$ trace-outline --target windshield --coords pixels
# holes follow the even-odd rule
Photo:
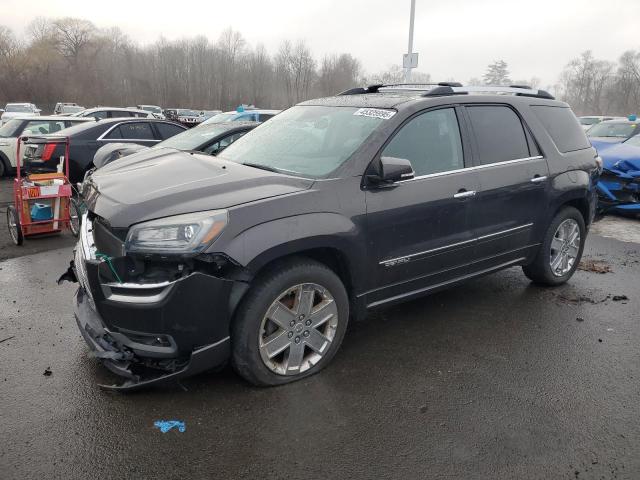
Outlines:
[[[199,112],[192,110],[188,110],[184,109],[186,110],[178,110],[178,115],[181,116],[199,116]]]
[[[221,134],[230,129],[228,126],[210,125],[200,125],[200,126],[184,131],[157,144],[152,148],[172,148],[180,150],[196,150],[202,145],[212,138]]]
[[[225,159],[239,163],[264,167],[285,173],[290,173],[308,177],[325,177],[345,162],[348,157],[356,150],[383,120],[379,115],[375,115],[354,107],[297,106],[289,109],[273,118],[226,148],[221,156]],[[394,113],[388,110],[368,109],[369,111],[382,112],[390,116]]]
[[[33,108],[32,110],[31,106],[25,105],[7,105],[5,109],[6,112],[30,113],[33,113]]]
[[[162,109],[160,107],[154,106],[148,106],[144,105],[140,107],[142,107],[142,110],[149,111],[155,113],[162,113]]]
[[[600,122],[600,119],[592,117],[583,118],[585,117],[583,117],[579,119],[579,120],[582,125],[593,125]]]
[[[640,147],[640,135],[634,135],[624,142],[625,145],[629,145],[637,147]]]
[[[236,111],[231,113],[220,113],[216,115],[213,116],[207,120],[206,119],[206,124],[217,123],[225,122],[229,121],[233,121],[237,115]]]
[[[10,120],[3,125],[0,129],[0,138],[8,138],[13,137],[17,135],[17,131],[22,123],[22,120],[14,119],[15,120]]]
[[[634,123],[612,123],[602,122],[595,125],[588,130],[588,137],[606,137],[627,138],[632,134],[636,126]]]

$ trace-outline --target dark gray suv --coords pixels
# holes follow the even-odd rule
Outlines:
[[[567,281],[577,268],[595,208],[595,187],[601,163],[570,108],[545,92],[521,87],[465,87],[453,83],[424,86],[376,86],[354,89],[338,96],[300,103],[246,134],[217,157],[166,149],[149,150],[119,160],[98,171],[86,185],[85,196],[88,207],[72,267],[63,277],[79,281],[74,313],[85,340],[109,369],[129,379],[117,388],[130,389],[174,380],[230,361],[241,375],[256,385],[282,384],[314,374],[329,363],[341,344],[350,317],[362,316],[369,309],[406,300],[519,264],[530,279],[542,285],[556,285]]]

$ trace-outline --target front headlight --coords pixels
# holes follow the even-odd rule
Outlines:
[[[134,225],[129,230],[125,245],[127,252],[156,253],[196,253],[202,251],[218,237],[228,222],[228,210],[216,210],[214,211],[200,212],[180,215],[158,219]]]

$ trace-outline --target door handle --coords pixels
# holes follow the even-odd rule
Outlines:
[[[533,183],[539,183],[543,182],[547,180],[547,176],[535,176],[529,180]]]
[[[472,197],[476,195],[476,191],[474,191],[460,190],[459,192],[453,195],[453,198],[460,199],[462,199]]]

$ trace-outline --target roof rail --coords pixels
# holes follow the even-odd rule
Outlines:
[[[342,92],[337,95],[352,95],[361,94],[378,93],[381,91],[431,91],[434,87],[443,86],[460,87],[463,85],[458,82],[441,82],[437,83],[402,83],[380,84],[375,84],[365,87],[356,87]]]
[[[543,90],[533,89],[527,86],[519,85],[515,85],[511,86],[467,86],[463,87],[457,86],[441,86],[427,92],[422,96],[441,96],[461,94],[483,93],[512,94],[518,96],[523,96],[550,99],[555,99],[551,94]]]

